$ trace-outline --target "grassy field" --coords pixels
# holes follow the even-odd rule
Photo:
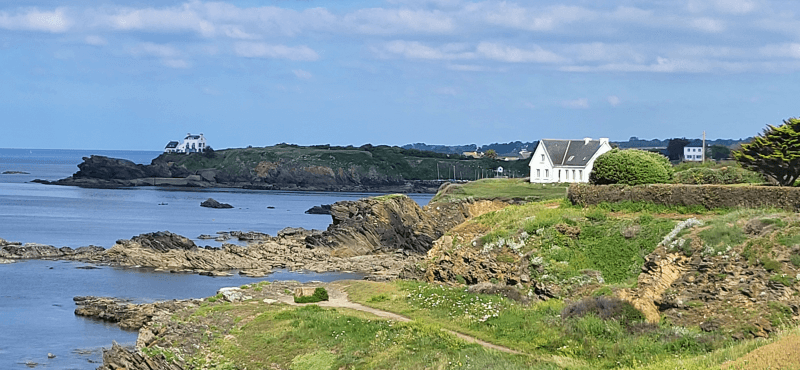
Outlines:
[[[432,200],[432,202],[441,201],[450,201],[468,198],[470,197],[478,199],[507,198],[516,198],[530,200],[534,201],[556,199],[566,197],[566,190],[569,185],[561,183],[555,184],[533,184],[523,179],[482,179],[477,181],[473,181],[465,184],[451,185],[451,189],[443,194],[437,194]]]

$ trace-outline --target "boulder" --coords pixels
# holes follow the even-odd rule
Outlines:
[[[221,203],[217,201],[212,198],[208,198],[207,200],[201,203],[201,207],[214,208],[221,209],[234,208],[231,204]]]
[[[327,204],[326,205],[322,205],[314,206],[311,208],[305,211],[306,214],[313,214],[330,215],[331,213],[331,206],[333,205]]]
[[[138,243],[141,247],[161,252],[166,252],[172,250],[192,250],[197,248],[194,242],[187,238],[177,234],[172,233],[168,231],[157,231],[159,232],[141,234],[130,239],[130,241],[124,240],[118,240],[116,244],[130,244],[130,242]]]

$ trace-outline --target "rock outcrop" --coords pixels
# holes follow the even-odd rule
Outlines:
[[[201,202],[200,206],[209,208],[224,209],[235,208],[231,205],[226,203],[221,203],[212,198],[208,198],[208,199],[202,202]]]
[[[326,205],[322,205],[314,206],[304,212],[307,214],[311,214],[330,215],[331,213],[331,209],[332,205],[328,204],[324,204]]]
[[[306,242],[311,246],[319,248],[323,247],[332,250],[332,254],[344,256],[363,255],[383,251],[406,251],[410,253],[425,253],[433,246],[433,242],[450,229],[469,218],[509,205],[501,201],[468,200],[457,202],[435,203],[421,208],[414,200],[402,195],[388,195],[386,196],[350,201],[336,202],[331,208],[332,223],[325,232],[306,238]]]
[[[53,246],[34,243],[26,243],[10,242],[0,239],[0,259],[16,260],[17,259],[57,259],[80,260],[88,260],[102,252],[106,249],[96,246],[91,246],[81,247],[74,249],[67,247],[57,248]]]

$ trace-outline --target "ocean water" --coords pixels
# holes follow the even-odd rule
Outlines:
[[[273,235],[285,227],[303,227],[309,229],[325,229],[332,219],[326,215],[308,215],[303,212],[314,205],[328,204],[341,200],[353,200],[376,194],[267,191],[230,189],[177,189],[171,188],[87,189],[29,183],[34,179],[56,180],[75,173],[82,157],[96,154],[128,159],[138,163],[148,163],[160,152],[69,150],[0,149],[0,171],[24,171],[30,174],[0,174],[0,238],[10,241],[29,242],[72,247],[91,245],[111,247],[117,239],[127,239],[142,233],[166,230],[194,239],[198,245],[219,245],[212,240],[197,240],[196,236],[226,231],[257,231]],[[353,274],[323,274],[280,272],[258,279],[237,276],[216,278],[195,275],[154,272],[146,269],[127,269],[102,266],[98,269],[77,269],[83,263],[60,261],[22,261],[0,267],[0,369],[27,368],[26,362],[37,362],[39,367],[66,369],[94,369],[101,358],[101,348],[110,346],[112,339],[121,344],[133,344],[137,334],[123,331],[114,325],[74,316],[72,297],[80,295],[112,296],[142,301],[182,298],[198,298],[213,295],[218,288],[265,280],[331,281],[346,278],[360,278]],[[233,209],[211,209],[198,206],[207,197],[233,205]],[[433,195],[413,193],[412,198],[425,205]],[[54,353],[57,358],[47,359],[47,353]]]

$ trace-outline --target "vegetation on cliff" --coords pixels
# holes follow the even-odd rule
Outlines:
[[[153,163],[172,163],[176,166],[181,166],[191,171],[213,168],[237,176],[256,176],[260,177],[277,176],[281,169],[315,169],[334,176],[353,176],[364,179],[415,180],[457,179],[473,180],[491,175],[493,170],[501,166],[509,173],[514,173],[521,177],[527,174],[527,161],[517,161],[507,162],[485,158],[478,159],[452,154],[452,155],[388,146],[373,146],[368,144],[360,147],[349,146],[345,147],[324,145],[300,146],[289,144],[280,144],[270,147],[251,147],[247,148],[218,150],[209,155],[199,154],[173,154],[165,153],[155,159]]]

